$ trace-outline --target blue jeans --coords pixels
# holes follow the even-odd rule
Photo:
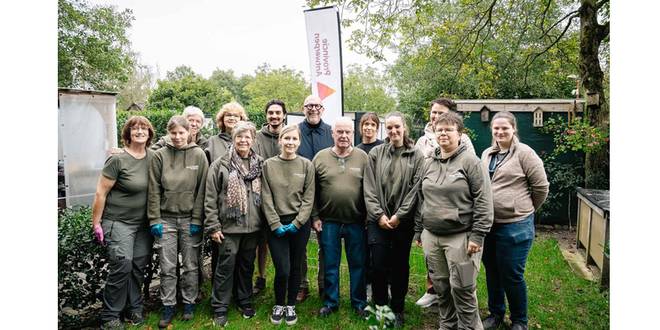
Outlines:
[[[504,317],[506,308],[505,297],[509,304],[511,323],[527,324],[527,291],[524,273],[528,254],[534,238],[534,213],[521,221],[505,224],[494,224],[485,239],[482,260],[485,266],[488,297],[488,306],[490,313]]]
[[[366,232],[363,224],[345,224],[334,222],[324,221],[321,233],[321,247],[324,253],[324,260],[325,264],[324,275],[324,298],[323,304],[328,307],[335,308],[339,306],[339,273],[341,258],[341,238],[344,237],[344,244],[347,258],[350,277],[350,297],[352,307],[361,310],[366,306],[366,252],[367,248],[366,241]]]

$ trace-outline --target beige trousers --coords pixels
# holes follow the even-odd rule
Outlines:
[[[422,233],[421,238],[429,275],[440,300],[439,305],[439,323],[440,329],[484,329],[479,314],[476,292],[476,279],[479,272],[481,252],[468,256],[467,252],[468,238],[469,233],[465,232],[461,233],[439,236],[424,229]]]

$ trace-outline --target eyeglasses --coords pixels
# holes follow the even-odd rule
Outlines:
[[[145,126],[133,126],[129,128],[132,129],[130,130],[137,131],[141,130],[145,131],[148,131],[148,128]]]
[[[239,118],[241,117],[240,114],[230,113],[225,113],[225,115],[223,116],[228,117],[234,117]]]
[[[303,106],[309,110],[319,110],[324,107],[320,104],[307,104]]]

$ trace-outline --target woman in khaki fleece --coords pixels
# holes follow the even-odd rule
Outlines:
[[[492,224],[493,218],[491,188],[487,173],[483,168],[478,157],[467,150],[466,146],[459,143],[463,125],[462,118],[453,112],[441,114],[434,124],[439,146],[427,160],[421,185],[420,204],[420,216],[416,217],[415,230],[415,239],[423,248],[428,270],[439,301],[439,323],[441,329],[482,329],[476,294],[476,280],[479,270],[483,241]]]
[[[509,112],[503,111],[495,114],[491,123],[493,142],[492,146],[484,151],[481,158],[483,167],[489,172],[492,187],[494,208],[494,225],[485,239],[483,259],[487,280],[489,316],[483,322],[485,328],[497,328],[502,322],[505,312],[505,295],[509,307],[513,330],[527,329],[527,292],[524,274],[526,261],[534,236],[534,213],[544,202],[548,194],[549,185],[542,162],[533,149],[519,141],[516,135],[517,129],[516,118]]]
[[[200,247],[202,240],[203,210],[205,183],[208,166],[204,152],[190,139],[190,123],[182,116],[172,116],[167,125],[167,130],[170,138],[165,147],[155,151],[150,163],[149,171],[147,215],[151,228],[151,232],[156,238],[156,247],[160,253],[161,283],[160,293],[163,306],[163,310],[159,324],[160,329],[168,327],[175,313],[178,280],[176,269],[180,250],[182,256],[181,279],[179,287],[184,305],[183,320],[192,320],[198,292],[198,274]]]
[[[296,154],[300,143],[300,132],[297,125],[287,125],[279,134],[280,154],[265,161],[263,168],[262,184],[263,188],[263,201],[262,205],[269,228],[267,239],[275,269],[274,289],[275,293],[275,302],[270,319],[273,324],[281,324],[284,320],[289,326],[297,323],[297,315],[295,310],[296,298],[301,282],[301,268],[302,260],[310,234],[310,224],[308,220],[313,208],[315,188],[315,168],[311,161]]]

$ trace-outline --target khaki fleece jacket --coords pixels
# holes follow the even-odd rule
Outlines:
[[[155,151],[150,163],[149,171],[147,216],[151,225],[162,223],[162,217],[191,217],[193,224],[202,225],[204,219],[203,204],[204,200],[205,182],[208,166],[204,152],[196,144],[191,143],[179,149],[175,148],[171,143],[167,143],[165,147]]]
[[[361,224],[365,223],[366,212],[364,204],[363,185],[364,169],[369,159],[365,152],[355,147],[348,156],[341,158],[329,147],[318,152],[312,162],[315,166],[316,180],[315,206],[312,212],[312,218],[315,222],[319,217],[321,220],[347,224],[357,223]]]
[[[508,154],[496,168],[491,181],[491,185],[493,193],[494,219],[495,223],[510,223],[522,220],[539,209],[546,199],[549,192],[549,185],[544,168],[543,162],[533,149],[521,142],[514,136]],[[482,154],[481,159],[484,170],[488,170],[491,157],[500,151],[500,147],[496,144],[486,149]]]
[[[204,206],[206,218],[205,225],[205,233],[212,234],[218,231],[231,234],[244,234],[251,233],[261,230],[263,215],[261,209],[254,204],[255,195],[251,189],[251,185],[247,184],[248,206],[247,214],[241,217],[238,221],[233,219],[226,219],[226,207],[225,198],[227,195],[227,190],[229,175],[230,154],[226,155],[215,160],[210,166],[206,180],[206,192],[204,202]],[[253,180],[261,180],[261,178],[256,178]],[[260,162],[263,160],[259,157]]]
[[[404,146],[404,149],[400,157],[404,164],[402,168],[401,176],[394,178],[387,177],[393,157],[394,146],[387,142],[373,148],[368,156],[368,163],[365,169],[364,186],[364,197],[367,214],[367,223],[378,223],[378,221],[383,214],[390,217],[396,214],[398,219],[403,223],[415,221],[413,220],[417,203],[417,191],[415,187],[422,177],[423,172],[424,157],[421,151],[413,146]],[[395,209],[389,210],[387,206],[387,200],[388,196],[385,196],[384,186],[389,184],[391,186],[393,180],[399,180],[403,183],[402,192],[399,196]]]
[[[473,154],[467,151],[467,147],[459,145],[458,149],[446,159],[441,158],[440,147],[436,149],[431,158],[427,158],[419,196],[420,200],[420,211],[416,217],[415,232],[420,234],[423,228],[436,235],[445,235],[471,231],[469,240],[483,247],[484,236],[489,232],[493,222],[493,205],[491,189],[487,171],[483,168],[479,159]]]
[[[295,216],[292,222],[297,228],[301,228],[308,220],[312,212],[315,190],[315,170],[312,162],[302,156],[298,156],[294,159],[289,160],[276,156],[264,161],[262,180],[262,207],[267,222],[271,230],[275,230],[282,225],[281,218]]]
[[[206,154],[209,164],[222,157],[228,153],[229,148],[232,144],[232,140],[230,135],[226,133],[220,133],[209,138],[208,142],[207,147],[203,149]]]
[[[155,151],[164,147],[168,144],[166,143],[171,143],[171,139],[170,139],[169,135],[164,135],[166,136],[161,137],[158,141],[150,146],[151,149]],[[208,139],[200,133],[199,133],[195,142],[195,144],[204,150],[207,147],[208,143]]]
[[[424,130],[425,134],[418,139],[415,146],[416,148],[420,149],[426,158],[431,157],[434,150],[438,147],[437,138],[431,126],[431,123],[427,123]],[[476,155],[476,152],[470,138],[467,134],[463,133],[462,132],[459,145],[465,145],[468,151]]]
[[[262,127],[262,129],[256,134],[255,143],[253,149],[265,160],[280,154],[280,147],[278,143],[279,133],[272,133],[270,132],[267,124]]]

